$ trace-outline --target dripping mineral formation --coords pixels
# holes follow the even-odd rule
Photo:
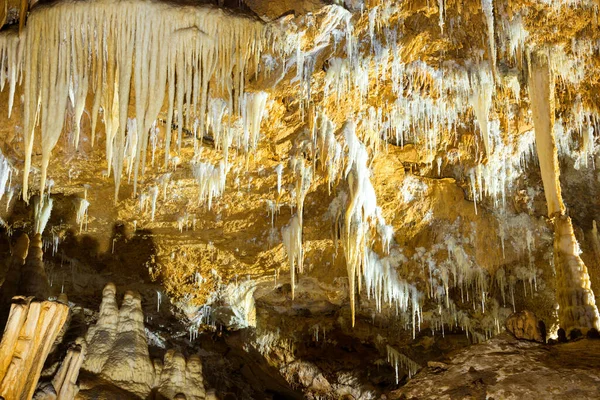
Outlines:
[[[595,0],[329,0],[212,0],[184,1],[134,0],[32,1],[0,0],[0,359],[0,396],[5,399],[220,399],[535,398],[598,398],[600,259],[599,210],[600,164],[600,4]]]

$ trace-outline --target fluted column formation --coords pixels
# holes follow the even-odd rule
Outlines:
[[[164,357],[164,364],[155,362],[156,382],[158,393],[167,398],[175,398],[179,394],[183,394],[187,400],[199,400],[205,398],[205,391],[203,383],[202,366],[201,361],[199,356],[193,355],[186,361],[185,357],[180,353],[173,350],[168,350]]]
[[[67,319],[69,312],[68,306],[57,302],[40,301],[32,301],[32,298],[16,297],[13,301],[9,318],[0,345],[0,396],[6,399],[31,399],[35,389],[45,360]]]
[[[52,381],[41,387],[35,395],[33,400],[73,400],[79,391],[79,387],[77,384],[79,373],[85,354],[86,346],[83,338],[79,338],[69,349],[58,371]]]
[[[600,316],[595,301],[587,268],[579,255],[579,246],[574,235],[571,219],[564,215],[559,215],[554,218],[555,235],[554,240],[555,262],[557,266],[557,295],[559,306],[559,316],[561,327],[593,328],[600,329]]]
[[[586,330],[592,328],[600,329],[600,317],[595,301],[594,294],[590,286],[590,280],[587,268],[579,256],[580,250],[574,235],[571,219],[566,215],[566,210],[562,198],[559,178],[560,174],[557,152],[553,129],[554,125],[554,80],[547,54],[541,52],[532,54],[530,58],[529,90],[535,130],[536,144],[542,178],[548,209],[548,216],[554,220],[554,244],[555,262],[557,274],[556,285],[557,298],[559,305],[559,318],[561,326],[568,331],[575,328]]]
[[[99,319],[95,326],[90,328],[85,338],[88,345],[88,354],[83,364],[83,368],[113,382],[120,387],[144,398],[148,396],[153,386],[154,380],[154,369],[149,355],[141,305],[141,299],[139,295],[130,291],[126,292],[121,309],[118,309],[115,296],[116,290],[114,284],[110,283],[104,288]]]

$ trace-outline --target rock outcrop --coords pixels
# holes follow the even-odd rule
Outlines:
[[[388,399],[493,399],[517,399],[536,398],[561,399],[571,397],[579,399],[597,399],[600,388],[597,372],[600,367],[600,340],[584,340],[561,345],[549,346],[527,341],[519,341],[504,333],[484,343],[472,346],[455,354],[443,369],[430,367],[416,375],[407,385],[389,394]]]
[[[0,396],[6,399],[30,399],[33,395],[44,363],[54,343],[68,318],[69,307],[58,302],[42,301],[35,301],[31,298],[16,297],[13,301],[9,318],[0,345]]]
[[[506,329],[518,339],[530,340],[544,343],[544,336],[539,324],[539,320],[533,312],[526,310],[512,314],[506,319],[505,324]]]

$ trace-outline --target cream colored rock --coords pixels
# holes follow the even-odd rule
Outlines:
[[[65,357],[62,361],[59,369],[51,382],[47,384],[38,391],[34,397],[34,400],[52,400],[56,399],[65,400],[70,400],[74,399],[78,392],[79,388],[77,381],[82,363],[85,356],[85,341],[80,337],[69,349]]]
[[[116,290],[114,284],[108,283],[104,289],[99,319],[94,327],[90,329],[86,337],[86,341],[88,345],[88,355],[82,366],[86,370],[97,374],[121,388],[144,398],[149,395],[154,383],[154,369],[149,357],[148,348],[143,321],[140,296],[132,292],[126,291],[121,309],[117,309],[115,294]]]
[[[592,328],[600,329],[600,316],[595,301],[587,268],[579,256],[579,246],[574,235],[571,219],[567,216],[558,216],[554,218],[555,231],[554,246],[557,275],[557,299],[560,306],[558,312],[561,326],[568,332],[572,328],[581,328],[585,330]]]
[[[73,399],[77,393],[79,389],[77,385],[77,380],[82,363],[85,356],[86,345],[84,340],[79,339],[75,345],[70,348],[57,374],[54,378],[52,382],[57,394],[57,399]]]
[[[97,323],[89,328],[85,339],[88,347],[88,351],[83,364],[82,368],[93,373],[100,373],[112,349],[115,340],[117,329],[119,315],[118,314],[118,306],[116,300],[116,286],[112,283],[108,283],[103,290],[103,298],[100,307],[99,317]]]
[[[187,361],[183,355],[173,350],[168,350],[164,357],[164,366],[161,370],[158,386],[158,393],[170,399],[175,398],[179,394],[183,395],[186,400],[197,400],[204,399],[206,395],[203,384],[202,367],[200,359],[197,355],[192,355]]]
[[[13,301],[9,318],[0,345],[0,396],[12,400],[32,398],[44,363],[49,352],[67,319],[69,312],[68,306],[57,302],[40,301],[32,301],[32,298],[16,297]]]
[[[116,289],[114,284],[110,283],[104,287],[99,319],[96,324],[90,327],[86,336],[87,352],[82,368],[96,375],[96,378],[87,379],[82,388],[82,398],[94,398],[94,393],[100,393],[108,382],[121,389],[145,399],[153,390],[168,399],[172,399],[179,394],[183,394],[187,400],[205,399],[201,361],[199,357],[194,355],[187,360],[180,353],[170,350],[165,354],[164,361],[158,360],[150,361],[148,345],[143,322],[144,317],[141,306],[141,299],[138,294],[129,291],[125,293],[122,307],[118,309],[116,299]]]
[[[574,234],[571,219],[565,215],[565,207],[562,199],[557,149],[553,130],[555,109],[554,90],[554,77],[547,54],[539,52],[531,55],[529,77],[529,84],[533,118],[535,129],[537,151],[548,210],[548,216],[554,219],[554,248],[557,276],[556,283],[560,325],[567,331],[577,327],[584,330],[592,328],[600,329],[600,317],[591,286],[587,268],[579,256],[580,250]]]
[[[506,319],[505,323],[506,329],[518,339],[531,340],[539,342],[545,342],[540,328],[538,324],[538,320],[536,316],[533,312],[526,310],[520,312],[514,313]]]

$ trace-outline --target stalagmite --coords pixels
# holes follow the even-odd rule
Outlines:
[[[85,356],[85,341],[80,337],[76,342],[71,345],[65,357],[62,361],[58,370],[51,382],[41,387],[35,395],[33,400],[67,400],[74,399],[79,390],[77,383],[80,369]]]
[[[159,368],[155,368],[157,381],[156,385],[158,393],[166,398],[174,398],[179,393],[184,394],[187,400],[203,400],[205,397],[205,391],[203,383],[202,368],[200,357],[196,355],[190,356],[188,360],[180,353],[173,350],[166,351],[163,365]]]
[[[69,307],[61,303],[45,301],[32,301],[32,298],[16,297],[13,301],[9,318],[0,345],[0,396],[6,399],[29,399],[33,396],[42,368],[47,356],[67,319],[69,312]]]
[[[90,327],[86,335],[86,341],[88,350],[82,368],[93,373],[100,373],[109,356],[110,351],[112,351],[112,347],[115,340],[118,322],[118,307],[116,299],[116,288],[114,284],[109,283],[103,289],[99,315],[96,324]]]
[[[547,54],[541,53],[531,53],[530,58],[529,85],[531,104],[535,129],[536,145],[548,211],[548,216],[553,219],[554,227],[554,247],[557,276],[556,282],[559,307],[558,313],[561,327],[568,331],[574,328],[579,328],[585,330],[592,328],[600,329],[600,318],[591,286],[587,268],[579,256],[580,252],[579,246],[575,238],[570,217],[566,216],[566,211],[562,198],[559,178],[560,174],[557,151],[554,135],[554,80]]]
[[[151,389],[154,377],[152,364],[149,357],[147,341],[144,328],[140,295],[129,291],[124,294],[123,304],[119,310],[115,336],[112,348],[101,371],[101,375],[114,382],[119,386],[143,397],[147,396]],[[90,345],[89,352],[93,351]]]
[[[37,299],[44,300],[48,298],[50,294],[50,287],[48,278],[45,270],[43,258],[43,245],[40,234],[37,234],[32,237],[29,245],[29,249],[25,264],[22,269],[20,293],[26,296],[32,296]]]

